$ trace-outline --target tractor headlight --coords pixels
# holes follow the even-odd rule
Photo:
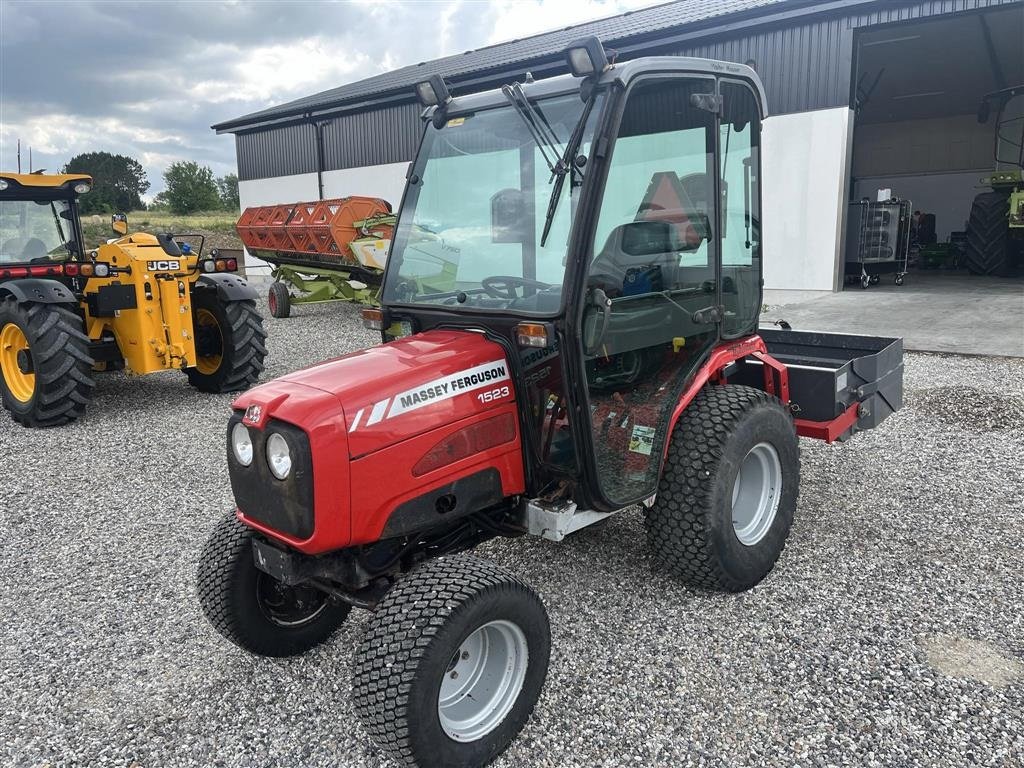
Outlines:
[[[269,437],[266,444],[266,454],[268,465],[273,475],[280,480],[284,480],[289,476],[292,466],[292,459],[289,445],[286,439],[278,433],[272,433]]]
[[[0,191],[6,190],[7,189],[9,185],[7,181],[2,179],[0,179]]]
[[[237,461],[244,466],[249,466],[252,462],[254,450],[253,445],[248,429],[241,423],[236,423],[232,430],[231,439],[232,450]]]
[[[91,190],[91,186],[87,183],[83,182],[80,182],[74,185],[74,191],[78,194],[83,194],[87,193]]]

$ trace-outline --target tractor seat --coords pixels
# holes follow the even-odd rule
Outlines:
[[[674,225],[666,221],[636,221],[620,225],[610,233],[603,248],[596,257],[591,268],[590,285],[603,289],[608,296],[634,295],[661,291],[675,284],[679,263],[680,246]]]
[[[26,242],[21,254],[21,258],[27,260],[42,258],[48,257],[48,251],[44,242],[38,238],[32,237]]]
[[[5,241],[0,248],[0,256],[5,257],[3,260],[14,263],[28,261],[35,259],[48,257],[48,252],[45,243],[38,238],[33,237],[28,239],[17,237]]]

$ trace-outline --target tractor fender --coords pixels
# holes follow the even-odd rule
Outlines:
[[[45,278],[18,278],[0,282],[0,297],[8,295],[13,296],[19,304],[30,302],[46,304],[77,304],[78,302],[74,294],[66,285],[59,281]]]
[[[256,290],[238,275],[230,274],[203,274],[196,280],[195,287],[199,289],[212,289],[217,291],[219,297],[222,301],[229,302],[248,300],[256,300],[260,297]]]

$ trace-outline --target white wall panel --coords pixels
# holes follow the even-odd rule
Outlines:
[[[397,209],[401,200],[408,163],[395,163],[328,171],[323,174],[324,184],[324,196],[328,198],[350,196],[355,195],[382,198],[391,203],[393,208]]]
[[[852,138],[852,111],[845,107],[773,116],[766,119],[763,128],[762,186],[763,196],[764,278],[767,289],[837,290],[843,230],[843,214],[846,203],[847,170]]]

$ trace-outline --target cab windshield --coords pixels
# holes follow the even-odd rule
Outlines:
[[[428,127],[418,164],[410,181],[392,249],[384,296],[386,302],[474,307],[478,309],[552,313],[559,309],[571,222],[586,165],[565,175],[547,236],[543,237],[549,204],[558,184],[545,158],[563,152],[586,107],[577,92],[529,101],[541,123],[550,129],[555,147],[537,145],[536,134],[511,104],[451,118],[442,128]],[[602,97],[598,94],[584,125],[576,156],[588,156]]]
[[[26,263],[41,259],[58,260],[66,259],[76,248],[74,244],[73,213],[70,202],[65,200],[0,200],[0,263]]]

